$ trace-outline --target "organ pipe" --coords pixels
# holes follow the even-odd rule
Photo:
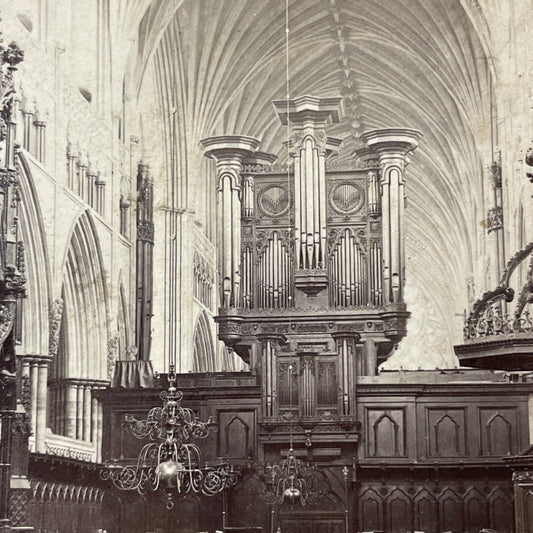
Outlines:
[[[243,181],[243,217],[250,218],[254,216],[254,183],[252,177],[246,177]]]
[[[366,289],[367,283],[367,260],[366,255],[360,244],[352,233],[350,229],[344,229],[334,248],[329,260],[330,300],[330,305],[337,307],[344,307],[356,305],[367,305],[369,302]],[[374,272],[374,260],[372,257],[371,262],[371,276]]]
[[[379,182],[377,172],[373,171],[368,174],[367,178],[368,198],[368,212],[370,216],[376,216],[380,214],[380,199]]]
[[[292,296],[291,269],[292,260],[290,252],[288,247],[280,237],[278,232],[274,231],[260,254],[257,267],[257,280],[256,285],[258,289],[257,302],[257,306],[265,308],[274,308],[287,307],[291,306]],[[251,287],[253,274],[250,268],[246,275],[248,279],[247,284]]]
[[[355,388],[356,384],[355,379],[356,374],[355,363],[355,345],[356,339],[353,334],[346,334],[343,333],[335,335],[338,357],[338,364],[340,392],[340,416],[355,416]]]

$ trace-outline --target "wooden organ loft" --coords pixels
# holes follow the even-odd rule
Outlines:
[[[300,421],[298,439],[302,442],[330,442],[339,439],[345,444],[357,441],[358,429],[355,394],[357,377],[374,375],[378,365],[405,334],[408,315],[403,298],[405,267],[403,228],[405,201],[404,173],[408,154],[416,149],[421,133],[407,129],[372,130],[362,137],[368,148],[347,168],[327,168],[326,159],[340,147],[342,141],[327,136],[327,123],[339,122],[342,99],[304,96],[292,100],[274,102],[274,108],[283,125],[290,127],[290,165],[280,169],[272,166],[275,156],[258,151],[259,140],[243,136],[221,136],[204,139],[205,155],[215,160],[218,177],[217,202],[219,287],[221,307],[218,314],[219,338],[251,365],[252,371],[260,374],[262,382],[261,439],[266,445],[286,443],[289,427]]]

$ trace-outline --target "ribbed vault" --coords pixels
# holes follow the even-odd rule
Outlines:
[[[485,48],[459,0],[397,0],[391,3],[378,0],[292,0],[289,4],[289,62],[291,95],[344,96],[345,116],[329,133],[344,140],[339,159],[349,160],[360,145],[359,134],[375,127],[405,126],[423,131],[424,138],[408,169],[408,204],[406,230],[408,284],[417,288],[411,291],[411,310],[420,316],[430,310],[439,329],[432,339],[424,339],[424,349],[410,341],[411,349],[420,353],[406,354],[404,363],[416,366],[432,351],[448,352],[448,364],[454,362],[450,345],[460,337],[460,321],[456,316],[467,304],[467,277],[484,272],[484,172],[492,157],[491,119],[491,69]],[[285,0],[182,0],[160,0],[149,5],[140,23],[133,83],[141,97],[144,85],[157,87],[169,168],[175,178],[175,206],[196,208],[199,218],[208,218],[207,209],[197,203],[200,174],[203,160],[199,139],[216,134],[244,134],[262,138],[262,149],[286,157],[281,143],[287,137],[273,111],[271,101],[286,97],[285,26]],[[172,144],[177,147],[174,157],[170,157]]]

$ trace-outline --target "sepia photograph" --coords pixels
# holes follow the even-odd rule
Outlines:
[[[0,533],[533,533],[533,0],[0,0]]]

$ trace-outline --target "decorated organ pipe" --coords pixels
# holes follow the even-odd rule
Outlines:
[[[355,398],[356,374],[356,355],[355,344],[358,339],[358,334],[349,332],[339,332],[333,336],[336,342],[338,358],[337,364],[339,379],[339,389],[340,393],[339,402],[339,412],[340,416],[351,416],[355,415]]]
[[[263,417],[273,417],[275,413],[274,409],[275,405],[275,396],[277,387],[276,380],[276,360],[275,353],[276,339],[266,337],[262,339],[262,357],[263,379],[263,388],[264,392],[263,397]]]
[[[254,216],[254,186],[253,177],[248,176],[243,179],[243,210],[242,212],[243,218],[250,218]]]
[[[375,216],[379,215],[381,211],[380,206],[380,188],[378,174],[376,171],[369,172],[367,177],[368,181],[368,212],[369,216]]]
[[[326,187],[325,159],[327,154],[340,145],[340,141],[326,137],[326,125],[328,121],[338,121],[338,110],[341,98],[318,98],[306,96],[294,100],[273,102],[282,124],[286,125],[291,122],[293,136],[291,141],[293,150],[295,205],[294,209],[295,263],[296,270],[325,270],[327,250]]]
[[[345,228],[342,232],[330,253],[328,275],[330,282],[330,305],[334,307],[347,307],[357,305],[364,305],[368,304],[367,287],[367,257],[362,245],[349,228]]]
[[[403,293],[405,270],[405,258],[403,228],[404,211],[405,207],[404,175],[407,154],[415,150],[421,137],[421,133],[415,130],[403,129],[386,129],[369,131],[363,134],[362,139],[367,144],[368,148],[376,153],[379,160],[380,172],[382,225],[383,283],[383,304],[403,302]]]
[[[292,259],[290,252],[289,247],[280,236],[279,232],[274,231],[271,236],[267,239],[259,253],[259,257],[257,267],[257,285],[258,289],[257,302],[257,307],[268,308],[290,307],[292,299],[292,285],[291,281]],[[245,284],[251,286],[251,279],[252,272],[249,271]]]
[[[253,286],[254,281],[253,270],[253,253],[251,248],[249,245],[244,248],[242,261],[243,267],[243,308],[249,309],[253,307],[253,299],[254,295]]]

